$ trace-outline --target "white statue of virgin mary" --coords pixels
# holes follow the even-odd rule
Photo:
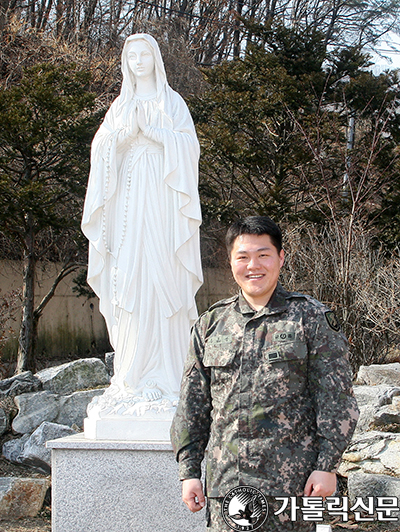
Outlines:
[[[182,369],[189,342],[190,328],[197,315],[195,295],[202,282],[199,236],[201,217],[198,189],[198,170],[199,146],[193,122],[185,102],[168,84],[160,51],[156,40],[147,34],[135,34],[126,40],[122,54],[122,91],[111,106],[92,143],[91,168],[83,214],[82,229],[89,241],[88,282],[100,299],[100,310],[105,318],[111,343],[115,351],[113,380],[109,389],[89,405],[85,428],[90,437],[113,439],[118,435],[112,420],[148,415],[157,417],[170,408],[178,397]],[[109,420],[108,427],[104,432],[92,429],[101,420]]]

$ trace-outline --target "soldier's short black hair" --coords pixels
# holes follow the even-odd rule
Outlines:
[[[231,225],[227,232],[225,240],[228,256],[230,257],[234,243],[237,237],[244,234],[257,235],[262,235],[266,234],[270,236],[271,241],[279,253],[282,251],[282,234],[278,225],[270,218],[266,216],[250,216],[240,220],[238,220]]]

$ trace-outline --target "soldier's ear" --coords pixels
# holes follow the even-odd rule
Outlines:
[[[279,254],[280,262],[280,266],[282,269],[282,267],[284,263],[284,250],[282,249]]]

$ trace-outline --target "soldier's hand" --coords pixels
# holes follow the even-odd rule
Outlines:
[[[313,471],[309,477],[306,483],[304,490],[304,497],[316,496],[323,497],[331,496],[336,490],[336,482],[337,484],[336,474],[322,471]]]
[[[182,481],[182,498],[184,502],[192,512],[196,512],[202,509],[205,505],[205,498],[201,481],[198,479],[186,479]]]

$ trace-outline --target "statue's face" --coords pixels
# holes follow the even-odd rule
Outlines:
[[[128,54],[128,64],[131,71],[136,77],[145,78],[149,77],[153,75],[154,71],[155,62],[153,54],[150,48],[146,42],[142,40],[138,40],[131,43],[129,46],[127,56]]]

